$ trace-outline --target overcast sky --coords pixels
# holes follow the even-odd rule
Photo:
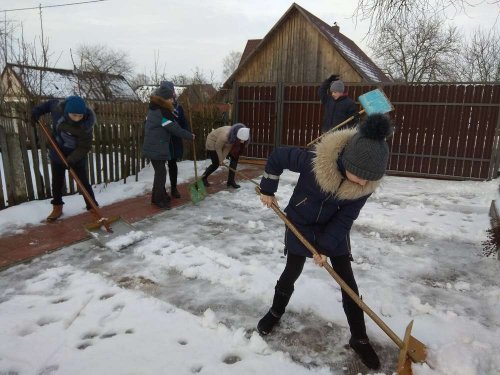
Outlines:
[[[69,48],[75,50],[79,44],[101,43],[116,49],[127,51],[135,67],[135,72],[149,74],[153,71],[155,50],[159,50],[161,69],[169,76],[180,74],[191,75],[197,66],[208,76],[213,72],[215,81],[221,81],[223,60],[232,50],[242,52],[247,40],[263,38],[294,1],[280,0],[181,0],[177,1],[161,0],[108,0],[103,2],[42,9],[44,32],[49,39],[50,50],[54,53],[53,60],[62,54],[57,64],[58,68],[72,68]],[[296,3],[331,25],[335,20],[340,26],[341,32],[353,40],[369,53],[364,40],[368,29],[368,21],[356,21],[352,17],[357,1],[333,0],[323,0],[307,1],[303,0]],[[498,13],[500,6],[484,4],[468,9],[468,14],[454,15],[451,21],[468,33],[480,24],[486,29],[499,28]],[[7,19],[24,25],[25,38],[31,40],[40,34],[40,20],[38,10],[6,12]],[[43,6],[78,2],[83,0],[0,0],[0,11],[18,8]],[[5,18],[3,13],[0,22]]]

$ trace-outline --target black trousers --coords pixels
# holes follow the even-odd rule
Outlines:
[[[170,200],[170,198],[166,191],[165,187],[167,174],[166,164],[166,160],[151,160],[154,170],[154,176],[151,202],[155,204],[168,203]]]
[[[290,294],[293,292],[295,283],[302,271],[305,263],[306,257],[292,254],[288,250],[287,257],[286,266],[278,281],[277,288],[286,293]],[[351,299],[347,293],[342,290],[342,298],[343,308],[347,318],[350,329],[351,335],[356,338],[367,338],[363,310]],[[333,269],[347,284],[358,296],[359,294],[358,289],[351,266],[350,255],[346,255],[329,258]]]
[[[51,162],[52,180],[52,193],[53,199],[51,200],[51,204],[56,205],[63,205],[64,203],[62,199],[64,190],[66,170],[65,166],[59,163],[53,161]],[[82,183],[84,187],[91,197],[96,205],[98,205],[95,199],[94,193],[92,188],[88,180],[86,169],[86,160],[85,158],[71,166]],[[87,199],[84,197],[86,204],[87,210],[91,209],[91,206]]]
[[[178,168],[177,164],[177,160],[178,159],[174,158],[170,160],[169,160],[167,164],[168,164],[168,173],[169,173],[171,189],[176,187],[177,185]]]
[[[216,151],[208,150],[207,149],[207,154],[209,158],[210,158],[212,163],[208,166],[203,175],[203,177],[207,177],[212,174],[212,173],[218,169],[220,163],[218,155]],[[229,156],[230,160],[230,164],[229,167],[235,170],[237,169],[238,159],[240,158],[234,158],[231,156]],[[228,177],[228,183],[234,182],[235,178],[235,172],[229,170]]]

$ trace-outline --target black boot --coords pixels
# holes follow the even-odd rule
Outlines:
[[[237,184],[233,179],[232,181],[228,181],[227,183],[227,187],[231,187],[237,189],[241,187],[239,184]]]
[[[265,316],[258,322],[257,329],[261,335],[266,335],[270,333],[275,325],[278,323],[281,317],[284,313],[293,292],[293,287],[288,293],[280,289],[277,284],[275,288],[275,292],[271,309],[267,312]]]
[[[265,335],[269,334],[273,328],[279,321],[281,316],[277,316],[271,311],[273,310],[269,310],[265,316],[258,322],[257,328],[260,334],[264,336]]]
[[[380,368],[380,362],[378,357],[376,353],[370,343],[368,338],[360,339],[356,339],[352,337],[349,342],[349,346],[356,352],[362,361],[369,369],[373,369],[375,370]]]
[[[237,161],[233,161],[235,160],[231,158],[230,167],[231,168],[228,173],[227,187],[232,187],[236,189],[240,188],[240,185],[235,182],[235,173],[234,171],[237,167]]]
[[[209,187],[211,185],[208,181],[208,177],[204,176],[202,176],[202,180],[205,187]]]
[[[171,196],[178,199],[182,197],[181,196],[179,192],[176,187],[177,186],[172,186],[171,189]]]

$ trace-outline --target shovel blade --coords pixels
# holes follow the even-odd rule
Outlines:
[[[379,89],[375,89],[364,94],[358,97],[360,103],[363,108],[368,115],[379,113],[383,114],[390,112],[395,109],[384,93]]]
[[[85,226],[86,231],[101,245],[112,250],[120,250],[137,242],[140,241],[146,237],[145,233],[137,230],[130,224],[125,221],[120,217],[115,217],[107,221],[110,231],[101,223],[92,223]]]
[[[413,375],[411,365],[412,361],[418,363],[425,362],[427,354],[426,346],[412,336],[411,337],[411,332],[413,324],[413,319],[406,328],[402,346],[400,352],[398,363],[397,371],[397,375]]]
[[[201,179],[200,179],[189,185],[189,191],[191,199],[193,203],[197,203],[204,199],[205,198],[207,194],[204,183]]]
[[[408,356],[411,358],[413,362],[418,363],[422,363],[426,361],[427,355],[427,347],[421,342],[412,336],[411,335],[409,340],[408,347]]]

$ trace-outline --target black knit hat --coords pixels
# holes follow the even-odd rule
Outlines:
[[[386,138],[393,133],[393,127],[390,119],[385,114],[374,114],[368,116],[359,126],[358,132],[354,135],[346,146],[342,158],[343,164],[347,171],[362,179],[370,181],[375,181],[381,179],[385,173],[389,156],[389,150]]]
[[[174,98],[174,91],[170,88],[166,86],[160,86],[159,88],[154,91],[153,95],[159,96],[165,99],[170,99]]]

